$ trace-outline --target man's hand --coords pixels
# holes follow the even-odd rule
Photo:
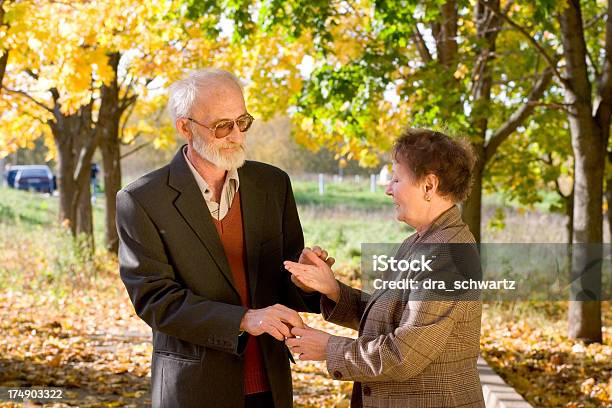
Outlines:
[[[302,264],[311,265],[315,265],[313,259],[312,254],[316,255],[320,260],[324,262],[331,268],[335,262],[334,258],[329,256],[327,251],[318,246],[313,246],[313,249],[306,247],[304,248],[300,255],[298,263]],[[303,291],[309,293],[316,292],[316,290],[306,285],[301,281],[293,274],[291,276],[291,281],[298,287]]]
[[[303,324],[302,319],[296,311],[279,304],[260,309],[249,309],[243,317],[240,326],[240,330],[245,331],[252,335],[257,336],[266,333],[281,341],[292,336],[291,329],[294,327],[302,328]]]
[[[331,336],[329,333],[312,328],[308,326],[304,326],[304,328],[292,328],[292,334],[297,338],[290,338],[285,341],[286,344],[291,351],[298,354],[300,360],[307,360],[322,361],[326,359],[326,349],[328,341]]]
[[[329,256],[328,252],[324,249],[318,246],[313,246],[312,249],[306,246],[302,251],[299,258],[298,263],[304,264],[308,264],[313,265],[313,261],[306,255],[310,252],[314,253],[317,257],[326,263],[330,268],[335,264],[335,259]]]
[[[331,300],[337,303],[340,292],[340,287],[334,276],[333,272],[328,264],[320,259],[314,252],[304,249],[303,253],[305,258],[309,260],[311,264],[297,263],[289,261],[284,262],[285,267],[300,283],[311,291],[317,291],[326,296]]]

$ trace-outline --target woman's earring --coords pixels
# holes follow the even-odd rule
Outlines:
[[[424,197],[426,201],[429,201],[427,202],[431,201],[431,197],[429,195],[425,195],[425,197]]]

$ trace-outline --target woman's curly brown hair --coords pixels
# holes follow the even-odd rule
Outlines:
[[[426,175],[433,174],[439,178],[438,192],[442,196],[450,199],[455,203],[464,201],[468,198],[472,185],[472,172],[476,159],[471,144],[463,138],[452,138],[442,133],[426,129],[407,128],[394,144],[392,155],[395,161],[405,166],[410,171],[417,182],[422,180]]]

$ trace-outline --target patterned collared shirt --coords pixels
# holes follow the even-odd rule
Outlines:
[[[219,203],[214,201],[212,191],[207,183],[191,163],[187,156],[187,146],[183,150],[183,154],[202,194],[212,217],[217,220],[222,220],[227,214],[230,208],[235,195],[239,187],[239,178],[237,169],[233,169],[227,172],[223,186]]]

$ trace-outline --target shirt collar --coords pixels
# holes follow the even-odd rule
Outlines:
[[[185,145],[182,150],[185,160],[188,165],[190,170],[194,176],[196,182],[204,197],[208,201],[212,201],[212,192],[208,184],[195,168],[187,156],[187,145]],[[239,178],[237,169],[232,169],[227,171],[224,183],[224,189],[230,181],[234,183],[234,191],[238,191],[239,185]]]

